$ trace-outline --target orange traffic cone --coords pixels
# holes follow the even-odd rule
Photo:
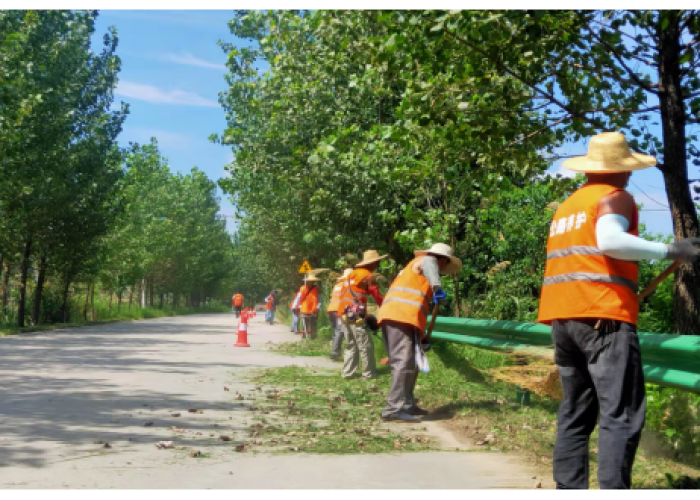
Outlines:
[[[237,342],[233,345],[236,347],[250,347],[247,340],[247,311],[243,311],[241,318],[239,321],[238,329]]]

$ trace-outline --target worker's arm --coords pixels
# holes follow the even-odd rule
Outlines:
[[[668,245],[658,242],[650,242],[627,232],[636,207],[632,197],[627,191],[618,191],[601,199],[598,208],[598,218],[596,222],[596,232],[597,246],[602,253],[615,259],[632,261],[645,260],[657,260],[666,259],[690,261],[700,254],[700,250],[695,248],[694,244],[700,243],[700,238],[688,238],[676,243]]]

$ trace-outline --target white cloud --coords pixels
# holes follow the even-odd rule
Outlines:
[[[204,98],[193,92],[177,90],[168,91],[157,88],[158,87],[127,81],[120,81],[115,93],[119,95],[158,104],[169,104],[193,106],[204,107],[219,107],[220,105],[215,101]]]
[[[200,59],[188,53],[182,55],[170,54],[165,54],[160,57],[161,60],[183,65],[194,66],[206,68],[222,70],[224,71],[228,68],[223,64],[214,63]]]

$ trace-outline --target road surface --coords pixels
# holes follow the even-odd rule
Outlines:
[[[230,435],[234,441],[248,435],[252,415],[232,395],[251,389],[243,376],[251,367],[297,366],[340,367],[320,357],[288,357],[267,351],[264,344],[296,340],[284,325],[268,326],[260,315],[249,324],[249,348],[234,348],[236,320],[232,314],[212,314],[145,320],[0,338],[0,489],[87,488],[168,488],[172,489],[237,488],[373,488],[533,488],[537,472],[512,457],[490,452],[437,452],[371,455],[254,454],[232,452],[232,443],[218,440],[220,434]],[[186,449],[157,449],[155,443],[170,439]],[[188,455],[192,448],[205,453],[209,458],[195,460]],[[444,442],[453,439],[439,428],[432,428]],[[172,427],[187,430],[183,435],[173,434]]]

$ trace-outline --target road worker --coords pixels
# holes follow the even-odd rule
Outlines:
[[[333,287],[329,303],[327,309],[327,313],[332,334],[331,349],[330,357],[335,361],[341,357],[341,353],[343,334],[339,321],[338,310],[340,302],[340,295],[343,280],[347,278],[352,271],[352,268],[346,268],[341,276],[337,278],[335,286]]]
[[[454,257],[452,248],[447,244],[437,243],[427,250],[414,251],[415,256],[397,276],[388,290],[378,314],[378,322],[381,326],[392,372],[391,383],[386,405],[381,415],[384,420],[394,420],[411,423],[420,422],[419,416],[428,415],[427,411],[417,406],[414,397],[414,391],[418,374],[416,363],[416,345],[422,342],[426,328],[427,318],[432,303],[437,304],[446,298],[446,294],[442,288],[440,274],[456,274],[462,269],[461,259]]]
[[[691,262],[700,252],[694,246],[700,239],[688,238],[669,245],[638,238],[639,213],[634,199],[625,188],[633,171],[655,166],[654,157],[631,152],[623,133],[608,132],[591,137],[587,155],[563,161],[563,167],[587,174],[587,183],[569,197],[557,210],[552,221],[547,246],[547,259],[537,321],[552,325],[552,335],[563,394],[559,410],[553,465],[554,479],[559,489],[584,489],[589,487],[589,437],[599,422],[598,461],[598,479],[601,489],[629,489],[631,484],[631,471],[645,420],[646,398],[639,343],[636,330],[638,315],[638,261],[645,259],[669,259]]]
[[[244,298],[240,291],[236,291],[232,298],[232,301],[236,317],[239,317],[244,303]]]
[[[304,332],[301,339],[316,339],[318,314],[321,307],[321,302],[319,299],[319,284],[321,280],[313,270],[304,277],[304,285],[300,291],[301,295],[300,300],[300,309]]]
[[[301,289],[295,295],[290,305],[290,309],[292,316],[291,332],[296,334],[299,330],[300,310]]]
[[[271,325],[274,324],[274,317],[277,305],[277,297],[278,293],[276,290],[272,290],[269,295],[265,299],[265,305],[266,313],[265,322]]]
[[[359,360],[362,360],[362,377],[368,380],[376,377],[376,366],[373,341],[365,323],[367,302],[370,295],[374,298],[375,302],[381,306],[382,298],[379,292],[373,271],[377,269],[381,260],[385,259],[387,255],[380,256],[376,250],[367,250],[363,255],[363,260],[354,266],[354,268],[342,282],[338,312],[340,324],[346,343],[342,373],[342,377],[347,379],[353,377],[359,366]]]

